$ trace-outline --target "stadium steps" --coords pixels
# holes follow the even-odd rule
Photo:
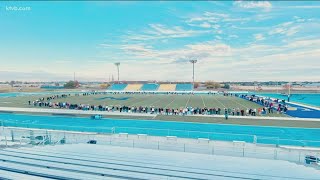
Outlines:
[[[158,91],[175,91],[176,87],[176,84],[160,84],[159,89],[158,87]]]
[[[129,91],[139,91],[143,85],[144,84],[128,84],[124,90]]]

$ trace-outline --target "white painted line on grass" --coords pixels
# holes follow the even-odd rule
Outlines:
[[[204,107],[206,107],[206,105],[202,96],[203,95],[200,95],[203,103]]]
[[[250,109],[250,108],[232,99],[232,96],[230,100],[231,100],[231,101],[236,103],[243,107],[248,108],[246,109]]]
[[[159,99],[155,101],[148,106],[150,106],[162,100],[162,98],[159,98]]]
[[[190,95],[188,100],[185,106],[186,108],[188,104],[192,95]]]
[[[216,95],[213,96],[215,100],[219,103],[225,108],[226,108],[226,106],[218,100],[215,96]]]
[[[133,106],[139,103],[149,100],[148,97],[143,97],[147,99],[141,99],[141,100],[130,105],[131,106]]]
[[[175,101],[175,98],[173,98],[173,100],[168,104],[163,108],[166,108]]]

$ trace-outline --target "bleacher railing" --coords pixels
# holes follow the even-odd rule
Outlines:
[[[257,138],[256,144],[238,140],[228,141],[230,142],[209,139],[204,136],[198,138],[192,137],[194,139],[177,137],[172,131],[167,132],[167,136],[150,136],[147,134],[130,134],[124,129],[114,128],[110,128],[110,133],[105,134],[53,130],[35,129],[8,127],[2,127],[0,130],[0,147],[39,145],[51,145],[64,144],[87,143],[91,140],[95,140],[98,144],[129,147],[173,151],[199,153],[205,154],[220,155],[243,157],[249,157],[267,159],[272,159],[283,160],[300,163],[303,163],[306,155],[320,156],[320,149],[315,149],[291,148],[272,145],[259,144],[259,138]],[[224,134],[218,134],[222,136]]]
[[[120,133],[137,134],[145,134],[149,136],[163,136],[161,137],[170,136],[175,136],[181,138],[192,138],[190,139],[204,138],[212,140],[223,141],[243,141],[247,143],[261,144],[272,145],[276,146],[283,145],[303,147],[320,147],[320,141],[316,141],[301,139],[302,140],[292,139],[282,139],[278,137],[274,137],[251,134],[228,133],[214,132],[197,131],[177,130],[172,129],[150,128],[121,127],[96,127],[74,126],[57,125],[47,124],[39,124],[8,122],[6,121],[4,122],[0,120],[0,126],[9,127],[20,127],[41,129],[62,130],[66,131],[87,132],[95,133],[114,134]]]

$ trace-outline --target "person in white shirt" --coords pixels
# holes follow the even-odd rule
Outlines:
[[[253,109],[253,115],[256,116],[257,109]]]

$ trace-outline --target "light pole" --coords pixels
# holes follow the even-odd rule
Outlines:
[[[119,70],[120,62],[115,62],[117,63],[113,63],[117,66],[118,80],[118,85],[119,83]]]
[[[193,64],[193,77],[192,75],[193,81],[193,91],[194,89],[194,64],[197,63],[197,60],[190,60],[189,62]]]

